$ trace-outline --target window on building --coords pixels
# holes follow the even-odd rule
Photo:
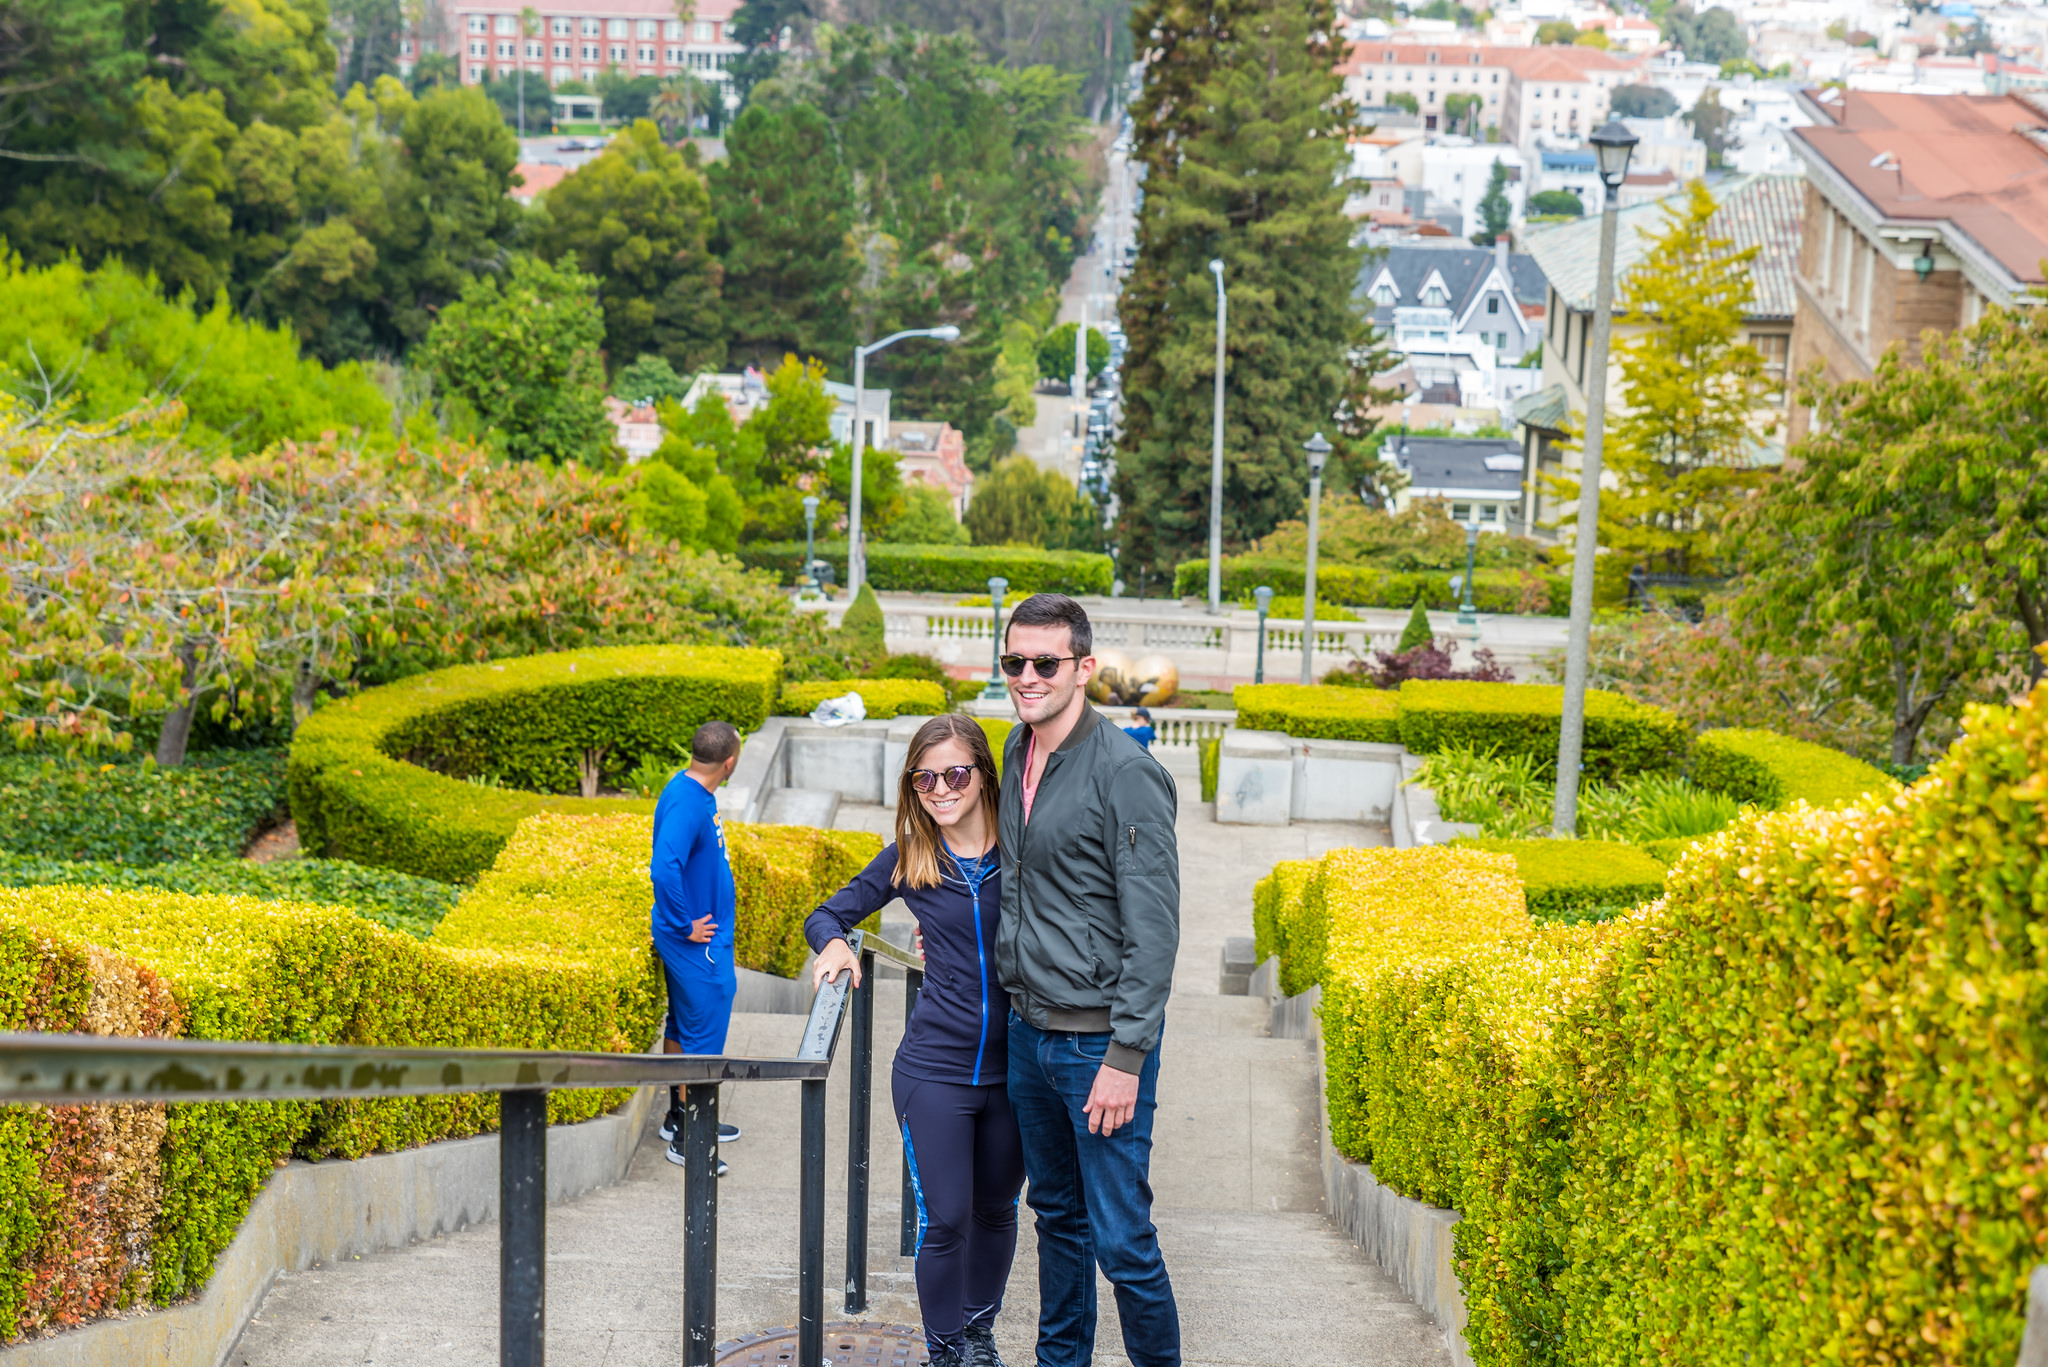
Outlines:
[[[612,45],[609,50],[609,56],[612,63],[621,64],[626,61],[627,49],[622,45]]]
[[[497,44],[497,55],[502,58],[511,57],[513,53],[514,44],[501,42]]]
[[[607,31],[609,36],[615,38],[625,38],[630,36],[631,30],[631,22],[623,19],[614,19],[608,21]]]
[[[682,49],[672,47],[665,49],[665,62],[670,65],[676,65],[682,63]]]
[[[471,83],[481,82],[484,77],[484,68],[480,66],[472,66],[469,70],[469,79]]]
[[[487,33],[489,29],[489,19],[484,16],[471,16],[468,21],[468,31],[472,33]]]
[[[496,31],[500,34],[514,34],[518,32],[518,21],[515,16],[507,15],[499,15],[496,20]]]
[[[637,22],[636,36],[642,39],[653,39],[659,36],[659,22],[652,20],[642,20]]]
[[[1443,307],[1447,305],[1448,299],[1447,293],[1440,285],[1432,284],[1424,291],[1424,305],[1431,307]]]
[[[1752,333],[1749,338],[1750,344],[1763,356],[1765,372],[1775,379],[1782,380],[1786,375],[1790,335],[1778,333]]]
[[[1381,281],[1375,288],[1373,296],[1377,304],[1384,306],[1392,306],[1395,302],[1397,295],[1394,287],[1391,282]],[[1388,201],[1388,196],[1382,193],[1381,202],[1384,207]]]
[[[1500,299],[1498,295],[1490,295],[1487,301],[1487,312],[1490,314],[1498,314],[1500,310]]]
[[[1435,50],[1430,50],[1426,55],[1426,60],[1428,64],[1434,65],[1438,63],[1440,59],[1439,53]]]
[[[574,29],[573,21],[565,18],[555,18],[550,21],[550,32],[556,36],[572,36]]]
[[[1471,516],[1472,505],[1468,503],[1452,503],[1451,508],[1451,521],[1461,524],[1468,522]]]
[[[571,57],[572,50],[569,44],[553,44],[552,57],[557,60],[565,60]],[[559,79],[567,79],[565,76]]]
[[[593,19],[586,19],[582,21],[581,32],[583,36],[588,37],[602,36],[602,26],[601,21]]]
[[[672,41],[683,39],[685,32],[684,24],[678,20],[665,21],[663,28],[663,38]]]
[[[692,24],[694,40],[698,42],[711,42],[713,37],[713,25],[708,21],[698,20]]]

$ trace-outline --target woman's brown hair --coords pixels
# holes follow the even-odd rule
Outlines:
[[[964,743],[980,782],[981,805],[992,837],[997,831],[999,782],[994,756],[985,732],[974,720],[955,713],[932,718],[919,728],[909,746],[899,785],[896,824],[897,862],[891,878],[892,885],[928,889],[942,882],[941,852],[943,848],[942,834],[911,783],[912,772],[922,766],[923,757],[934,747],[950,739]]]

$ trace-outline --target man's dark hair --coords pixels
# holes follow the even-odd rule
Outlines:
[[[1084,608],[1072,598],[1061,594],[1040,592],[1028,597],[1013,610],[1005,627],[1004,643],[1007,648],[1009,628],[1019,625],[1035,627],[1065,625],[1070,631],[1070,653],[1078,658],[1092,654],[1092,626]]]
[[[722,719],[704,722],[694,733],[691,744],[692,763],[705,766],[721,765],[736,754],[740,748],[741,736],[736,727]]]

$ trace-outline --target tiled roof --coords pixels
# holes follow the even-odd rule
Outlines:
[[[1463,313],[1496,261],[1491,249],[1405,246],[1389,246],[1384,257],[1370,257],[1361,272],[1356,290],[1365,291],[1384,269],[1391,275],[1399,291],[1399,305],[1412,306],[1420,303],[1422,290],[1433,271],[1441,275],[1450,298],[1447,305],[1455,315]],[[1508,272],[1517,304],[1540,303],[1546,298],[1540,270],[1528,255],[1510,255]],[[1374,311],[1374,320],[1383,326],[1392,325],[1393,306],[1377,306]]]
[[[1543,431],[1562,433],[1567,431],[1570,417],[1566,390],[1562,383],[1554,383],[1514,401],[1514,416],[1518,423]]]
[[[1624,57],[1590,47],[1571,45],[1524,47],[1406,41],[1352,43],[1336,71],[1341,76],[1354,74],[1368,66],[1393,65],[1500,68],[1510,69],[1526,80],[1561,81],[1585,80],[1587,71],[1623,71],[1637,64]],[[1428,57],[1434,51],[1435,63]]]
[[[1753,175],[1726,180],[1714,190],[1718,208],[1708,227],[1713,236],[1730,240],[1735,249],[1759,248],[1750,268],[1755,288],[1748,319],[1790,319],[1795,308],[1794,277],[1804,208],[1804,177]],[[1601,215],[1596,213],[1566,223],[1536,228],[1528,233],[1526,247],[1568,308],[1587,312],[1593,308]],[[1663,229],[1669,211],[1683,201],[1670,197],[1620,209],[1615,266],[1620,281],[1648,254],[1651,239]]]
[[[1923,95],[1844,91],[1823,98],[1807,94],[1800,103],[1827,121],[1789,131],[1809,158],[1824,162],[1884,219],[1949,223],[2023,284],[2043,281],[2042,260],[2048,256],[2048,150],[2042,146],[2048,115],[2029,101],[2013,96]]]

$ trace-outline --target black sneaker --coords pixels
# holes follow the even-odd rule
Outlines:
[[[666,1112],[658,1130],[659,1137],[665,1142],[673,1141],[683,1128],[684,1120],[684,1108],[671,1106]]]
[[[972,1360],[959,1349],[943,1346],[928,1356],[927,1367],[969,1367]]]
[[[687,1166],[687,1156],[672,1142],[665,1150],[665,1157],[670,1163],[680,1166]],[[729,1171],[729,1165],[719,1158],[716,1162],[715,1176],[724,1177]]]
[[[971,1324],[964,1329],[965,1352],[963,1361],[966,1367],[1005,1367],[996,1349],[991,1326],[986,1324]]]
[[[738,1126],[722,1122],[718,1125],[718,1142],[722,1143],[736,1141],[742,1137],[743,1132]]]

